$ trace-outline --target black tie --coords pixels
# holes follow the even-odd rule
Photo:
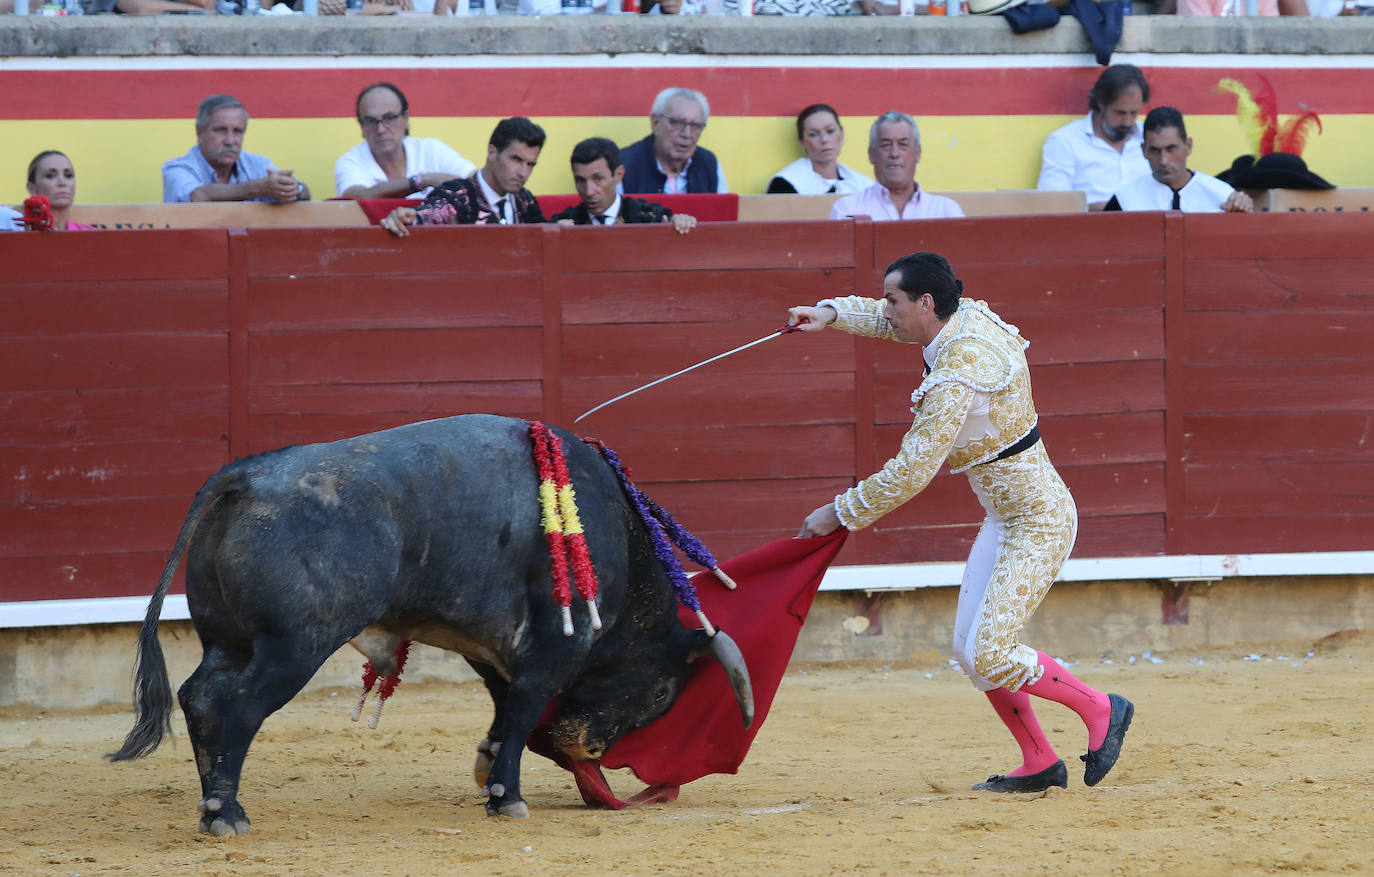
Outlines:
[[[501,224],[507,224],[507,216],[506,212],[507,206],[507,199],[504,197],[498,200],[498,207],[499,217]]]
[[[1172,199],[1171,210],[1181,210],[1180,190],[1174,190]]]
[[[594,215],[593,217],[596,223],[600,225],[605,225],[607,222],[607,217],[603,214],[599,215]]]

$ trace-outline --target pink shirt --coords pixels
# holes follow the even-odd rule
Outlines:
[[[859,215],[866,215],[877,221],[907,220],[911,219],[964,217],[962,209],[953,199],[925,192],[917,185],[915,194],[899,214],[888,190],[878,182],[860,192],[840,198],[833,204],[830,219],[841,219]]]
[[[1178,0],[1176,14],[1180,16],[1245,16],[1245,0]],[[1258,16],[1279,16],[1278,0],[1258,0]]]

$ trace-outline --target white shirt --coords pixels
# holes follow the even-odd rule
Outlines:
[[[1229,184],[1203,173],[1194,171],[1192,177],[1178,192],[1181,212],[1223,212],[1222,206],[1235,190]],[[1151,175],[1147,175],[1123,186],[1114,194],[1123,211],[1142,210],[1172,210],[1174,190],[1157,180]]]
[[[518,223],[515,207],[514,200],[510,195],[500,196],[487,182],[482,173],[478,172],[474,177],[478,183],[484,198],[501,219],[501,224],[514,224]],[[504,208],[501,206],[504,201]]]
[[[24,229],[23,218],[23,214],[8,207],[0,206],[0,232],[21,231]]]
[[[953,448],[964,448],[974,441],[999,435],[999,431],[990,421],[990,393],[975,391],[968,413],[953,443]],[[923,349],[922,354],[927,369],[933,369],[938,353],[946,338],[949,327],[953,320],[952,315],[928,346]]]
[[[839,199],[832,205],[830,219],[843,219],[858,215],[867,215],[875,221],[885,221],[930,218],[951,218],[964,216],[962,209],[953,199],[925,192],[918,184],[915,193],[899,213],[887,188],[880,184],[876,183],[856,194],[848,195]]]
[[[838,179],[828,179],[821,176],[816,172],[809,158],[803,157],[791,163],[776,173],[774,177],[779,177],[791,184],[798,194],[824,194],[829,193],[852,194],[860,192],[874,183],[872,179],[837,162]]]
[[[1138,121],[1119,151],[1094,133],[1091,112],[1085,117],[1053,131],[1046,140],[1042,150],[1042,165],[1036,189],[1042,190],[1077,190],[1085,192],[1089,204],[1105,202],[1123,185],[1149,173],[1149,166],[1143,154],[1143,125]]]
[[[407,178],[420,174],[436,172],[450,173],[454,177],[468,177],[477,167],[455,150],[436,138],[418,138],[407,136],[403,140],[406,163],[405,174]],[[348,189],[355,186],[370,187],[387,179],[387,175],[375,159],[368,144],[364,141],[346,152],[337,160],[335,166],[336,192],[340,197]],[[427,189],[407,196],[413,199],[422,199],[431,190]]]
[[[593,225],[612,225],[616,223],[621,208],[622,202],[621,196],[617,194],[612,204],[601,216],[605,219],[599,222],[596,214],[589,213]]]

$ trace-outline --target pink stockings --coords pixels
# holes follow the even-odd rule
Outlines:
[[[1107,731],[1110,718],[1110,704],[1106,695],[1087,686],[1074,677],[1049,655],[1038,651],[1039,663],[1044,668],[1040,679],[1014,693],[1000,687],[985,692],[994,709],[1021,748],[1023,760],[1022,766],[1006,775],[1017,776],[1034,774],[1051,766],[1058,758],[1042,731],[1031,705],[1029,693],[1062,704],[1074,711],[1086,725],[1089,734],[1088,749],[1094,750],[1101,746]]]

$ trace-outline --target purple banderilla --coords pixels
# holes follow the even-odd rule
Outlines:
[[[680,602],[697,615],[708,635],[714,636],[715,630],[702,609],[693,584],[688,578],[673,549],[674,544],[694,562],[710,570],[729,588],[733,589],[736,585],[719,567],[712,553],[692,534],[634,484],[617,454],[602,442],[595,439],[583,439],[589,444],[595,447],[616,473],[627,496],[633,503],[651,536],[655,553],[668,575]]]

